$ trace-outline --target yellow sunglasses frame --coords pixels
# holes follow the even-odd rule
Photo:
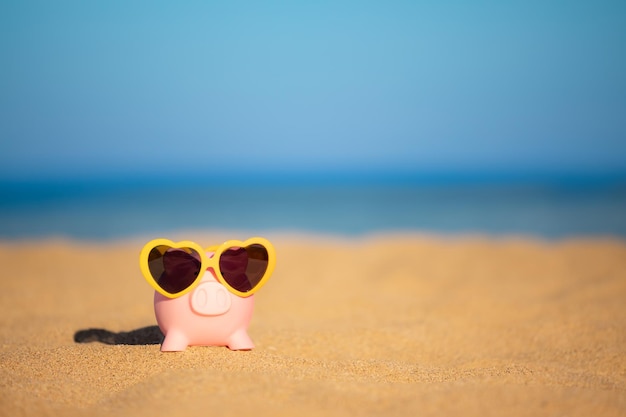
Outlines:
[[[204,249],[196,243],[191,241],[184,241],[174,242],[168,239],[163,238],[155,239],[147,243],[141,251],[139,259],[140,268],[145,279],[156,291],[168,298],[176,298],[184,295],[190,292],[198,285],[207,269],[212,268],[214,274],[219,282],[223,285],[232,293],[241,297],[248,297],[252,295],[265,284],[273,272],[275,265],[275,251],[273,246],[267,239],[260,237],[253,237],[244,241],[234,240],[229,240],[219,245],[209,247]],[[150,272],[148,261],[150,252],[158,246],[167,246],[180,249],[188,248],[194,250],[200,255],[201,261],[201,272],[191,285],[178,293],[169,293],[159,286],[155,279]],[[219,260],[222,253],[228,249],[246,247],[255,244],[261,245],[266,249],[268,256],[268,264],[265,273],[256,286],[247,292],[242,292],[234,288],[226,281],[221,272],[219,266]],[[206,252],[213,252],[213,256],[209,257]]]

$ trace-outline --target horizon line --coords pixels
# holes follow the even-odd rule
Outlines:
[[[105,173],[40,175],[5,177],[0,176],[0,186],[11,188],[15,186],[62,186],[83,185],[142,186],[152,183],[171,186],[182,182],[191,185],[258,185],[277,186],[318,185],[322,186],[333,185],[440,185],[561,184],[626,183],[626,170],[592,170],[500,169],[396,170],[391,169],[379,170],[361,170],[357,169],[337,170],[292,170],[242,170],[236,173],[229,173],[205,171],[179,171],[174,174],[166,171],[156,172],[141,171],[135,172],[126,172],[122,171]]]

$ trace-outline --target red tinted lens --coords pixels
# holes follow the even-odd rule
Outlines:
[[[194,283],[201,271],[201,263],[199,254],[191,248],[173,248],[162,245],[154,248],[150,252],[148,258],[148,264],[151,275],[162,289],[171,294],[174,294],[184,290]]]
[[[223,252],[220,258],[219,263],[221,274],[229,285],[240,292],[247,292],[256,287],[263,277],[267,269],[268,263],[268,253],[264,246],[258,244],[254,244],[243,248],[230,248]]]

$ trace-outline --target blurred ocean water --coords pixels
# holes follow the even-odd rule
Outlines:
[[[179,230],[235,229],[239,230],[329,233],[352,236],[383,231],[457,234],[476,233],[492,235],[522,234],[550,238],[574,236],[607,236],[626,237],[626,183],[622,181],[500,182],[465,183],[459,182],[400,182],[308,183],[286,182],[278,185],[238,182],[215,185],[182,181],[156,181],[152,182],[132,182],[115,181],[50,183],[0,183],[0,238],[26,238],[59,236],[89,239],[107,239],[142,235],[167,236],[168,232]]]

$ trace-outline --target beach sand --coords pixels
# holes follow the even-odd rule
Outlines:
[[[86,242],[59,239],[0,242],[1,289],[0,296],[0,415],[5,416],[58,416],[87,415],[149,416],[278,415],[318,416],[389,415],[626,416],[626,242],[607,238],[550,241],[528,238],[447,237],[387,234],[352,239],[324,236],[270,235],[278,254],[276,273],[257,294],[255,311],[249,332],[257,347],[253,351],[233,352],[224,347],[192,347],[181,353],[161,353],[152,304],[153,291],[140,275],[137,256],[145,240]],[[212,233],[199,233],[194,240],[206,245],[220,242]]]

